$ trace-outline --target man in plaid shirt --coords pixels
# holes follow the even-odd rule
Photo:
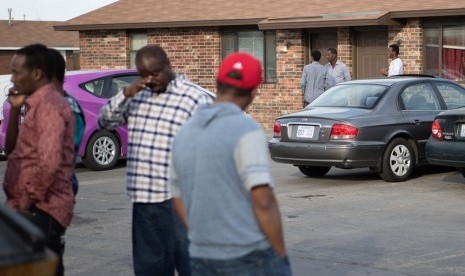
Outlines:
[[[190,275],[186,230],[172,208],[172,197],[169,191],[168,183],[172,141],[178,130],[193,113],[200,104],[211,103],[211,98],[206,90],[191,82],[183,75],[175,74],[172,70],[170,62],[165,52],[160,46],[149,45],[140,49],[136,55],[136,67],[141,76],[130,85],[116,95],[102,108],[99,118],[99,127],[106,129],[114,129],[123,124],[128,124],[127,191],[133,205],[132,232],[134,270],[136,275],[174,275],[174,266],[180,275]]]

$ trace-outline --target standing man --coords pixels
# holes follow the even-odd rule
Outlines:
[[[61,96],[52,82],[53,74],[53,65],[49,58],[47,46],[39,44],[33,44],[18,50],[11,60],[11,80],[15,87],[10,92],[9,99],[11,106],[7,135],[7,139],[15,138],[14,146],[9,153],[3,186],[7,199],[6,205],[23,214],[42,230],[46,238],[47,245],[58,257],[58,269],[56,275],[64,275],[64,269],[62,260],[64,248],[64,234],[72,219],[74,202],[73,192],[70,182],[73,168],[74,150],[73,140],[74,134],[74,117],[65,98]],[[20,132],[17,123],[21,107],[24,103],[28,108]]]
[[[390,44],[387,51],[389,58],[393,61],[391,61],[388,69],[386,68],[382,68],[380,72],[382,75],[387,76],[402,75],[403,73],[403,64],[400,58],[398,57],[399,53],[399,46],[396,44]]]
[[[136,55],[136,67],[141,76],[130,85],[118,93],[101,110],[99,120],[99,127],[112,130],[123,124],[128,124],[127,193],[133,204],[132,229],[133,257],[135,275],[173,275],[175,266],[180,276],[190,275],[189,258],[187,251],[187,239],[185,229],[172,207],[172,201],[167,182],[169,178],[169,168],[173,138],[184,123],[194,112],[198,105],[212,101],[205,90],[191,82],[183,75],[177,75],[173,73],[170,62],[165,52],[160,46],[149,45],[140,49]]]
[[[351,77],[348,69],[346,65],[339,60],[337,58],[337,50],[333,48],[328,48],[327,51],[326,58],[327,56],[328,63],[326,66],[328,69],[329,74],[335,79],[335,84],[351,80]]]
[[[176,137],[173,146],[173,151],[171,187],[174,198],[175,209],[188,227],[192,272],[193,276],[218,275],[232,276],[239,275],[292,275],[285,247],[280,214],[277,201],[273,193],[273,187],[269,164],[269,155],[266,136],[260,126],[243,112],[254,99],[262,74],[260,62],[251,55],[244,53],[233,53],[224,60],[217,77],[217,96],[215,104],[201,106],[194,116],[187,122]]]
[[[300,84],[301,88],[304,92],[305,105],[307,105],[313,101],[325,91],[335,84],[332,76],[328,73],[328,69],[324,66],[319,63],[321,56],[321,52],[318,50],[312,50],[311,54],[313,62],[307,65],[303,68],[302,76]]]

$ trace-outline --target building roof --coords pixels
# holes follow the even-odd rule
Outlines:
[[[79,32],[55,31],[52,25],[63,23],[56,21],[12,21],[11,27],[8,20],[0,20],[0,49],[14,50],[33,43],[41,43],[53,48],[65,50],[70,50],[79,49]]]
[[[329,27],[340,26],[355,26],[396,24],[396,20],[400,18],[465,15],[465,0],[434,0],[422,1],[420,5],[417,0],[404,0],[398,3],[387,1],[357,0],[334,1],[320,0],[283,0],[279,1],[259,0],[237,0],[233,1],[213,0],[121,0],[85,14],[55,26],[55,30],[84,30],[117,29],[153,28],[176,27],[215,26],[248,25],[258,25],[260,29]]]

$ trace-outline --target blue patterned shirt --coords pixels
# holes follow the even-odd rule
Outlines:
[[[211,103],[211,98],[206,90],[191,82],[183,75],[178,75],[167,86],[166,92],[157,94],[148,89],[142,91],[132,98],[126,98],[122,90],[116,95],[101,109],[99,119],[99,127],[107,129],[114,129],[123,124],[128,124],[127,188],[128,195],[133,203],[156,203],[165,201],[171,198],[168,185],[169,178],[172,141],[179,129],[192,114],[200,104]]]

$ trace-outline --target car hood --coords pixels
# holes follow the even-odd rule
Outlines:
[[[365,116],[373,111],[369,109],[350,108],[326,107],[310,107],[312,108],[304,109],[300,110],[300,111],[281,116],[277,119],[287,119],[295,117],[304,117],[321,118],[325,118],[337,120],[343,120],[356,117]]]

